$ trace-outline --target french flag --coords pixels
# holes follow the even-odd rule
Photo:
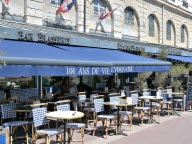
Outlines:
[[[65,7],[65,3],[69,2],[67,1],[69,0],[62,0],[58,9],[56,12],[56,14],[57,14],[61,13],[64,7]]]
[[[5,2],[8,6],[9,1],[10,0],[5,0]]]
[[[101,21],[106,18],[110,16],[116,9],[117,11],[117,8],[116,8],[112,10],[105,15],[104,14],[103,12],[100,14],[99,19]]]
[[[99,17],[99,20],[103,20],[104,16],[104,12],[102,12]]]
[[[56,12],[56,14],[69,12],[73,6],[74,6],[77,1],[78,0],[73,0],[70,4],[66,5],[64,4],[67,2],[64,2],[69,0],[64,0],[63,2]]]

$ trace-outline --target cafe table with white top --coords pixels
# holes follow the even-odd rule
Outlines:
[[[140,96],[139,99],[144,100],[149,100],[150,102],[150,112],[151,110],[150,118],[150,122],[154,122],[159,123],[157,122],[153,119],[152,106],[153,108],[152,104],[152,101],[155,101],[160,102],[158,101],[163,99],[163,97],[159,96]]]
[[[55,120],[63,120],[64,124],[64,137],[63,144],[67,143],[66,142],[66,136],[65,131],[66,125],[66,121],[69,120],[81,118],[84,116],[84,113],[77,111],[53,111],[55,112],[50,112],[46,114],[46,116],[48,119]]]
[[[117,113],[117,134],[120,135],[126,135],[127,137],[127,134],[123,133],[121,129],[120,131],[120,107],[126,107],[135,105],[132,103],[127,103],[126,100],[127,99],[122,99],[121,101],[113,102],[104,102],[104,105],[112,106],[116,106],[118,108]]]

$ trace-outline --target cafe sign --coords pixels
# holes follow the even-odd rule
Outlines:
[[[128,51],[132,51],[141,52],[145,51],[145,47],[138,45],[128,44],[124,44],[118,43],[118,49]]]
[[[27,41],[31,41],[31,42],[35,41],[44,43],[48,43],[59,44],[70,45],[70,38],[63,37],[59,36],[48,35],[44,33],[34,33],[23,31],[18,31],[18,35],[17,36],[18,40]]]
[[[170,55],[181,55],[181,51],[180,50],[168,49],[168,52],[166,52]]]

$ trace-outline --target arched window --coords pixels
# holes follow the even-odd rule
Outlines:
[[[171,29],[172,23],[169,19],[167,22],[167,40],[171,40]]]
[[[149,36],[154,37],[155,33],[155,27],[154,29],[155,20],[153,15],[150,15],[149,18]]]
[[[129,8],[126,8],[125,11],[125,16],[124,20],[125,18],[124,22],[125,24],[130,25],[134,25],[134,13],[133,9]]]
[[[184,43],[185,41],[185,28],[183,24],[181,27],[181,36],[180,34],[181,38],[181,43]]]
[[[105,15],[106,11],[106,4],[102,3],[104,2],[100,0],[94,0],[94,16],[98,17],[98,15],[99,17],[101,13],[104,13]]]

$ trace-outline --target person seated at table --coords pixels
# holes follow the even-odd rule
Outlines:
[[[81,82],[81,84],[80,82],[77,86],[78,92],[82,92],[86,91],[86,98],[90,98],[91,93],[92,95],[93,88],[88,85],[85,84]]]
[[[155,74],[153,74],[155,73],[151,74],[147,80],[147,84],[149,89],[154,89],[154,83],[153,83],[155,78]]]
[[[50,87],[50,91],[52,94],[51,101],[53,102],[57,101],[59,96],[61,96],[61,84],[63,83],[63,79],[61,77],[57,77],[55,81]]]
[[[65,77],[61,86],[61,91],[62,95],[64,93],[69,93],[69,77]]]
[[[117,84],[115,82],[114,76],[110,76],[107,82],[106,87],[108,87],[108,91],[109,90],[117,89]]]

